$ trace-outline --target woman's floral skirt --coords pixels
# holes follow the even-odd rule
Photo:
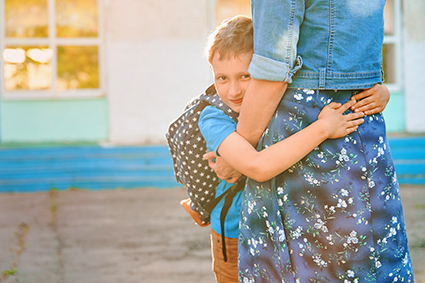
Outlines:
[[[301,282],[414,282],[398,182],[385,131],[385,124],[382,114],[365,117],[365,122],[353,133],[343,138],[325,141],[299,162],[283,173],[267,182],[260,183],[248,179],[242,204],[239,246],[239,268],[240,282]],[[305,89],[288,89],[259,144],[259,149],[265,148],[304,128],[314,121],[323,107],[333,101],[344,103],[353,95],[353,91],[320,91]]]

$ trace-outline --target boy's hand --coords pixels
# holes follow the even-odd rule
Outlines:
[[[224,159],[215,155],[214,150],[203,155],[204,159],[208,160],[209,165],[215,172],[220,179],[225,180],[229,183],[236,183],[236,182],[242,175],[242,174],[229,165]],[[215,163],[214,159],[216,159]]]
[[[323,127],[326,132],[329,139],[334,139],[343,137],[355,131],[359,127],[357,126],[361,124],[365,121],[360,118],[364,116],[364,112],[352,113],[344,115],[342,114],[356,103],[354,100],[351,100],[341,106],[341,104],[333,102],[323,108],[321,112],[319,113],[317,122],[321,122]]]
[[[351,97],[351,99],[358,102],[350,108],[355,112],[363,112],[368,115],[376,114],[382,112],[385,108],[390,99],[390,93],[387,87],[379,84],[376,84],[371,88],[363,91]]]

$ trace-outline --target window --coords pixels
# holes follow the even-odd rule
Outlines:
[[[1,76],[1,93],[3,98],[11,99],[56,98],[64,97],[99,96],[103,95],[103,86],[101,70],[102,57],[101,34],[98,4],[98,0],[0,0],[1,7],[0,11],[0,44],[1,54],[0,58]]]
[[[383,50],[383,68],[385,76],[385,83],[390,90],[396,91],[400,91],[402,82],[401,81],[402,77],[401,62],[401,0],[387,0],[384,8],[385,28],[385,32]]]

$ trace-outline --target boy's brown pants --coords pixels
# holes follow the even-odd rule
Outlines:
[[[217,233],[211,228],[211,236],[212,258],[212,268],[214,272],[217,283],[238,283],[238,238],[229,238],[225,237],[225,241],[227,256],[227,262],[224,261],[222,250],[222,240],[221,235]]]

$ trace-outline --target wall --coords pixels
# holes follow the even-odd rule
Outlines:
[[[210,21],[208,11],[209,0],[150,1],[110,0],[106,8],[105,20],[106,24],[107,84],[109,106],[110,142],[114,144],[131,144],[164,142],[166,129],[171,120],[177,117],[189,99],[202,92],[212,81],[209,68],[206,60],[202,55],[204,45],[209,31]]]
[[[1,140],[2,143],[12,143],[19,142],[23,143],[52,142],[68,142],[89,141],[94,142],[103,141],[108,138],[107,111],[107,103],[105,98],[99,99],[54,100],[1,100],[0,107],[1,118],[0,122]]]
[[[391,92],[390,100],[383,112],[384,117],[386,122],[386,128],[387,132],[393,132],[391,133],[400,132],[405,132],[405,105],[404,96],[403,92]]]
[[[404,78],[406,112],[406,131],[412,133],[425,133],[425,118],[424,103],[425,95],[423,90],[425,85],[425,18],[423,14],[425,10],[425,1],[421,0],[410,0],[408,1],[403,1],[403,13],[404,35],[403,46],[404,50],[403,55],[404,66],[403,70]]]

